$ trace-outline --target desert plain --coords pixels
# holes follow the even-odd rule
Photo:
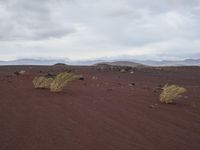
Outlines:
[[[0,66],[0,150],[200,150],[200,67],[172,67],[154,68],[150,67],[140,68],[126,68],[122,71],[123,68],[119,67],[114,68],[107,66],[69,66],[59,65],[55,66]],[[53,93],[48,90],[42,89],[35,89],[32,83],[33,77],[46,75],[49,73],[55,74],[63,71],[67,71],[82,76],[81,80],[77,80],[70,83],[59,93]],[[159,100],[161,89],[165,84],[176,84],[185,87],[188,91],[182,97],[176,100],[176,104],[162,104]],[[21,70],[25,70],[25,74],[15,74]]]

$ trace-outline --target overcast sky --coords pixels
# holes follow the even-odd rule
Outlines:
[[[82,59],[91,59],[104,57],[125,56],[133,56],[133,58],[148,59],[173,59],[200,58],[200,0],[0,0],[0,60],[8,60],[22,58],[59,58]]]

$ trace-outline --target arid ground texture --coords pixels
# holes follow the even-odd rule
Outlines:
[[[130,70],[124,71],[107,67],[90,66],[86,67],[74,66],[56,66],[4,66],[0,67],[0,150],[200,150],[200,67],[177,67],[155,68],[134,68],[130,74]],[[49,72],[57,74],[62,71],[69,71],[75,74],[83,76],[83,80],[79,80],[69,83],[61,93],[53,93],[48,90],[34,88],[32,83],[33,77],[45,75]],[[159,100],[161,89],[166,83],[171,84],[176,84],[184,87],[188,90],[181,99],[176,100],[176,104],[162,104]],[[15,71],[21,70],[26,70],[25,74],[21,75],[16,75]]]

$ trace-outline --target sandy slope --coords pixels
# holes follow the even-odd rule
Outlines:
[[[196,150],[200,149],[200,68],[170,68],[163,70],[158,70],[146,69],[136,70],[134,74],[106,70],[100,71],[93,67],[69,67],[65,68],[37,67],[30,67],[0,67],[0,146],[0,150]],[[37,90],[32,87],[32,79],[37,75],[43,75],[50,69],[54,71],[70,70],[85,77],[85,81],[76,81],[67,86],[62,93],[57,94],[44,90]],[[154,89],[159,85],[163,85],[166,83],[173,83],[181,85],[188,89],[187,98],[183,98],[177,101],[177,105],[168,105],[160,104],[158,97],[160,92]],[[22,69],[27,71],[25,75],[16,76],[12,74],[15,70],[20,70]],[[135,86],[130,87],[128,84],[134,82]],[[97,80],[92,80],[93,75],[97,77]],[[155,108],[150,108],[149,105],[155,105]]]

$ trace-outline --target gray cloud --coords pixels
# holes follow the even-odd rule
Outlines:
[[[193,56],[200,51],[200,28],[200,0],[110,0],[103,0],[99,1],[89,0],[0,0],[0,53],[3,54],[0,59],[6,59],[18,57],[29,57],[29,53],[33,57],[42,55],[42,57],[56,56],[57,57],[63,56],[75,59],[84,58],[89,58],[118,55],[157,55],[161,56],[168,53],[177,57],[180,53],[185,56]],[[10,54],[6,53],[7,50]]]
[[[54,3],[57,1],[49,0],[45,0],[41,1],[37,0],[29,0],[31,1],[23,0],[9,0],[7,1],[1,1],[0,6],[1,10],[0,25],[1,30],[0,33],[0,39],[3,40],[38,40],[50,38],[57,38],[65,36],[76,31],[74,27],[69,25],[62,22],[62,20],[56,20],[51,12],[51,11],[54,7]]]

